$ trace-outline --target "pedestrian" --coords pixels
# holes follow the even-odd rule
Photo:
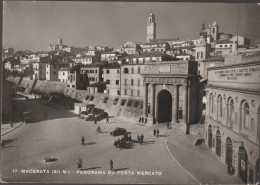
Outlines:
[[[97,124],[97,120],[95,118],[94,124]]]
[[[141,145],[143,143],[144,135],[142,133],[141,138]]]
[[[138,143],[140,143],[140,136],[138,134],[137,139]]]
[[[81,145],[85,146],[84,145],[85,140],[83,136],[82,135],[81,141]]]
[[[167,123],[167,129],[169,129],[169,123]]]
[[[107,124],[109,124],[109,118],[107,118],[106,121]]]
[[[153,132],[154,138],[156,135],[156,129],[154,129]]]
[[[131,142],[132,141],[131,136],[130,134],[129,136],[129,142]]]
[[[113,170],[113,161],[111,159],[109,163],[110,165],[110,170]]]
[[[77,163],[78,169],[82,170],[82,160],[80,159],[78,159]]]
[[[159,132],[160,132],[158,128],[157,130],[157,139],[159,136]]]

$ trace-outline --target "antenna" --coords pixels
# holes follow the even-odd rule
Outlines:
[[[237,11],[237,43],[238,45],[238,41],[239,27],[239,11]]]

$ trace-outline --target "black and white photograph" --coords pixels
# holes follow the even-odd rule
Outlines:
[[[2,183],[120,184],[259,184],[260,89],[260,3],[190,2],[166,2],[89,1],[3,1],[2,39],[1,114],[1,166],[0,179]]]

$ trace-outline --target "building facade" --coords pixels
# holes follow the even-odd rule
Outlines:
[[[104,93],[109,94],[115,96],[120,96],[121,94],[121,70],[119,65],[112,65],[108,66],[105,66],[103,69],[103,78],[105,83],[106,81],[106,89]]]
[[[260,78],[260,67],[259,56],[258,59],[252,62],[243,63],[211,68],[208,69],[208,83],[206,87],[206,97],[205,128],[205,141],[208,147],[227,165],[228,171],[233,171],[234,174],[242,179],[246,183],[252,184],[259,181],[259,149],[260,97],[260,88],[259,84]]]
[[[101,64],[92,64],[94,65],[89,65],[83,66],[81,67],[80,72],[82,74],[87,74],[88,78],[88,84],[91,84],[103,81],[102,74],[103,65]]]

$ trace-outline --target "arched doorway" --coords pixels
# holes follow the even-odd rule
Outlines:
[[[255,183],[258,182],[259,182],[259,164],[260,166],[259,162],[259,158],[256,163],[255,176]]]
[[[232,161],[233,149],[233,145],[232,140],[228,137],[226,140],[226,164],[228,165],[232,165]]]
[[[212,148],[212,127],[213,126],[209,125],[208,130],[208,147],[211,148]]]
[[[221,134],[219,130],[217,130],[216,135],[216,153],[220,158],[221,156]]]
[[[247,153],[244,147],[242,146],[240,147],[239,148],[239,170],[238,168],[239,172],[239,176],[246,184],[247,182],[247,178],[248,164],[248,160]]]
[[[161,123],[168,122],[172,121],[172,96],[170,92],[166,90],[163,90],[158,93],[157,103],[158,105],[157,109],[158,111],[158,123]]]

